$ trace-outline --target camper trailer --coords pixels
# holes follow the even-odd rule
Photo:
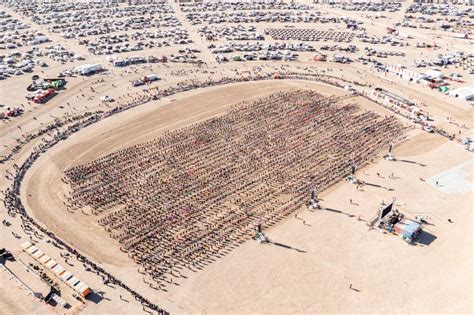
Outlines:
[[[143,81],[147,82],[151,82],[156,81],[161,79],[155,74],[148,74],[150,75],[146,75],[143,79]]]
[[[43,104],[45,103],[55,95],[57,94],[55,90],[51,88],[49,89],[41,92],[36,95],[33,99],[34,102],[36,103]]]
[[[33,45],[37,45],[43,43],[50,41],[49,40],[47,36],[38,36],[32,40],[31,43]]]
[[[77,66],[76,68],[72,71],[81,75],[90,75],[98,72],[104,69],[101,64],[86,64],[85,65]]]

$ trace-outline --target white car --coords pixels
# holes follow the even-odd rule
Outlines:
[[[113,98],[107,95],[106,96],[102,96],[101,99],[102,102],[113,102],[114,100]]]

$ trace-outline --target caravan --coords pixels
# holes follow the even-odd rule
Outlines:
[[[91,75],[100,71],[104,70],[104,69],[101,64],[83,64],[85,65],[78,66],[73,69],[73,72],[82,75]]]

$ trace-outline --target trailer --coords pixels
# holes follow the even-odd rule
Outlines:
[[[157,75],[153,73],[153,74],[146,75],[143,79],[142,81],[147,82],[151,82],[155,81],[160,80],[160,79]]]
[[[1,114],[1,115],[3,118],[14,117],[21,115],[23,111],[23,109],[19,107],[9,107],[9,106],[5,108],[5,109]]]
[[[73,70],[74,73],[77,73],[81,75],[91,75],[100,71],[104,70],[103,66],[100,64],[86,64],[75,67]]]
[[[47,102],[50,99],[57,94],[55,90],[51,88],[48,89],[48,90],[38,93],[33,99],[34,102],[36,103],[43,104]]]
[[[113,65],[116,67],[123,67],[128,65],[128,61],[122,59],[118,59],[113,61]]]

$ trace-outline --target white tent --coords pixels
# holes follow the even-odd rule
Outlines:
[[[437,70],[429,70],[424,74],[427,76],[432,79],[439,79],[443,78],[443,75],[441,71]]]
[[[456,97],[465,100],[474,100],[474,87],[468,86],[466,87],[462,87],[449,91],[449,95],[453,97]]]

